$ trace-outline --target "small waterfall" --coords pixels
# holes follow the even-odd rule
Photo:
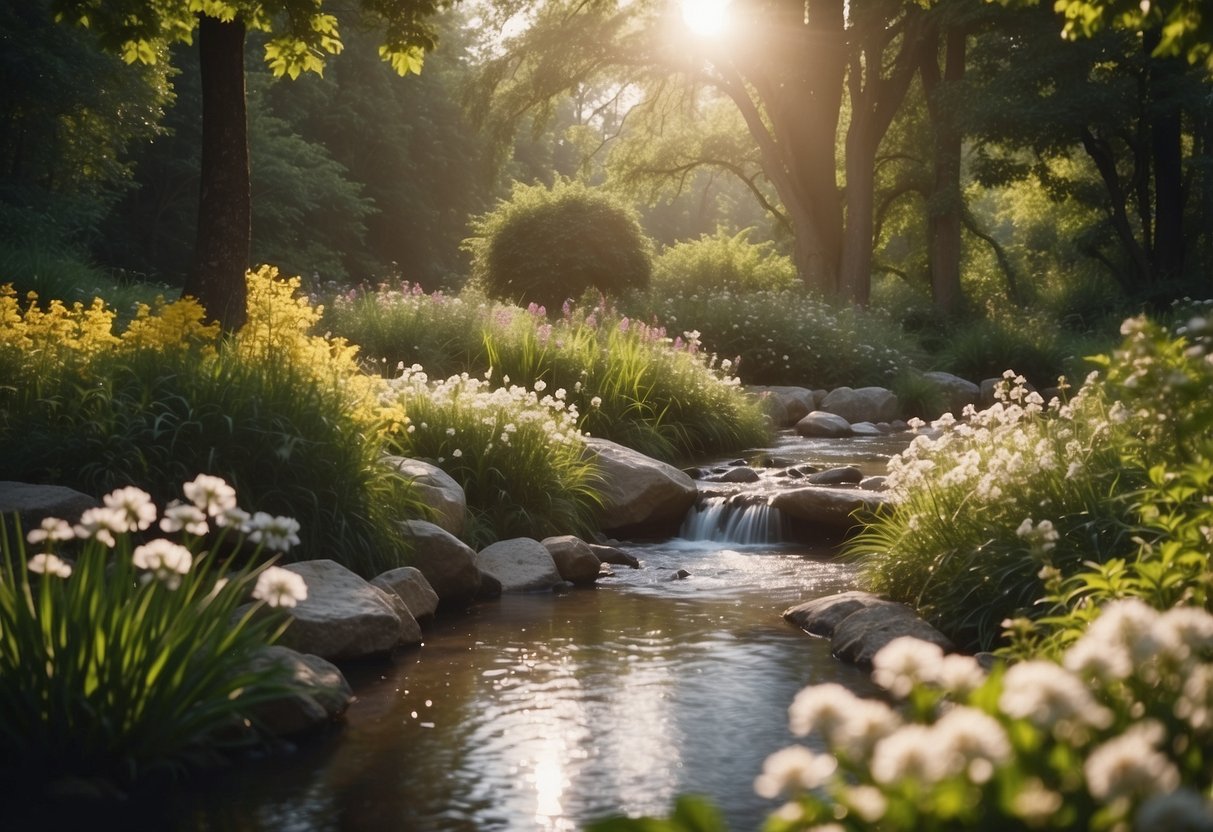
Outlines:
[[[783,538],[783,518],[781,513],[764,501],[739,500],[722,497],[711,497],[702,500],[689,512],[682,525],[679,536],[687,540],[703,540],[744,545],[781,542]]]

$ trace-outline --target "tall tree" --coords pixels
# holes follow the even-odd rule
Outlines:
[[[242,324],[245,304],[244,273],[248,265],[251,230],[250,183],[244,67],[245,32],[250,28],[268,33],[264,59],[275,74],[294,78],[303,72],[322,72],[325,57],[342,51],[336,16],[325,12],[323,0],[53,0],[60,19],[94,29],[103,45],[130,62],[157,63],[164,43],[191,42],[197,31],[202,83],[203,127],[197,239],[193,266],[183,291],[195,297],[229,330]],[[424,51],[434,47],[434,34],[427,20],[445,0],[362,0],[361,9],[382,28],[383,42],[379,54],[401,74],[420,71]]]
[[[781,212],[795,235],[794,259],[804,280],[812,288],[862,304],[868,300],[873,226],[872,174],[876,150],[914,75],[920,50],[931,42],[929,14],[917,3],[898,0],[734,0],[728,36],[696,41],[676,24],[668,4],[605,1],[589,3],[551,3],[534,12],[531,25],[488,65],[485,84],[494,91],[492,113],[507,123],[573,85],[606,74],[649,91],[662,91],[677,79],[689,85],[711,85],[731,101],[745,123],[765,177],[778,196]],[[846,142],[845,191],[839,182],[839,134],[844,97],[851,107]]]

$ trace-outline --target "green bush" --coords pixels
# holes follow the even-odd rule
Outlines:
[[[628,303],[630,313],[644,321],[654,318],[674,332],[697,330],[704,350],[736,363],[732,369],[748,384],[789,384],[815,388],[888,384],[910,365],[916,353],[915,344],[886,319],[852,308],[837,308],[800,290],[739,292],[726,289],[661,296],[651,292],[646,299]]]
[[[766,290],[778,291],[793,288],[798,282],[795,267],[787,256],[777,253],[770,242],[752,243],[748,239],[751,228],[730,236],[719,228],[714,235],[703,235],[695,240],[679,242],[661,252],[653,262],[652,288],[655,295],[663,297],[683,293],[729,290],[738,293]]]
[[[305,686],[277,669],[251,671],[248,665],[252,652],[275,639],[287,622],[283,614],[258,615],[262,606],[292,606],[307,594],[301,578],[277,567],[237,565],[228,554],[246,540],[269,553],[284,551],[295,541],[293,520],[259,513],[252,519],[235,505],[235,492],[218,478],[199,477],[183,486],[188,502],[166,510],[159,526],[169,537],[146,540],[158,513],[148,494],[130,486],[106,495],[103,507],[87,510],[76,526],[51,518],[29,532],[30,551],[19,531],[0,518],[0,711],[0,775],[9,786],[19,782],[39,789],[56,777],[72,776],[124,787],[138,776],[160,768],[179,768],[257,738],[241,728],[263,702],[300,693]],[[242,614],[235,612],[251,596],[257,602]]]
[[[1038,387],[1054,386],[1059,376],[1067,375],[1074,376],[1081,365],[1082,342],[1066,337],[1050,316],[1022,314],[997,315],[974,320],[950,329],[935,358],[940,368],[975,382],[1001,376],[1005,370],[1013,370]]]
[[[567,300],[580,298],[590,288],[611,296],[647,286],[651,275],[650,246],[633,211],[606,193],[576,182],[561,179],[552,188],[516,183],[510,198],[472,222],[473,237],[464,243],[472,255],[472,276],[490,296],[518,303],[537,303],[554,312]]]

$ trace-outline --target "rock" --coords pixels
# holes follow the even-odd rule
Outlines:
[[[826,485],[857,484],[863,479],[863,475],[859,468],[852,466],[844,466],[830,469],[809,475],[806,481],[816,485]]]
[[[954,651],[954,645],[940,632],[917,616],[908,606],[887,601],[880,604],[872,604],[856,611],[846,617],[835,626],[831,642],[831,650],[839,659],[866,667],[871,665],[872,659],[877,652],[893,640],[905,636],[913,637],[939,645],[946,653]]]
[[[765,410],[777,427],[791,427],[816,407],[816,400],[812,391],[802,387],[784,386],[749,386],[746,390],[757,397]]]
[[[246,668],[256,673],[276,666],[284,668],[294,682],[305,689],[258,704],[251,709],[250,716],[265,730],[275,736],[287,736],[323,725],[339,717],[353,700],[353,692],[347,680],[338,668],[330,662],[316,655],[304,654],[280,645],[263,646],[250,657]]]
[[[976,406],[981,398],[981,388],[974,383],[949,373],[940,371],[932,371],[921,374],[921,378],[929,382],[934,389],[939,393],[946,410],[959,417],[966,406],[971,404]]]
[[[814,599],[786,609],[782,614],[785,619],[811,634],[824,637],[831,637],[839,623],[855,612],[877,604],[886,604],[890,602],[870,593],[858,591],[849,591],[833,595]]]
[[[450,533],[435,524],[421,520],[409,520],[399,524],[401,531],[411,542],[413,549],[413,565],[419,569],[439,598],[440,603],[449,606],[467,602],[478,596],[482,577],[474,561],[476,552]]]
[[[586,453],[598,467],[602,482],[597,488],[603,503],[598,515],[601,528],[620,534],[671,534],[677,531],[686,513],[694,503],[698,493],[694,481],[674,467],[607,440],[592,437],[586,439]]]
[[[850,423],[863,422],[891,421],[899,415],[899,405],[896,395],[886,388],[872,386],[854,389],[849,387],[840,387],[831,391],[819,405],[819,409],[842,417]]]
[[[885,432],[879,426],[867,421],[853,423],[851,427],[853,435],[858,436],[882,436]]]
[[[723,473],[711,478],[711,481],[725,483],[749,483],[758,482],[761,478],[757,471],[748,467],[738,467],[730,469]]]
[[[669,576],[668,580],[673,581],[683,580],[687,578],[691,577],[691,573],[684,569],[680,569]]]
[[[549,590],[564,583],[552,556],[544,545],[532,538],[515,538],[494,543],[477,553],[475,560],[477,566],[481,571],[494,577],[501,582],[502,592],[522,592],[540,590]]]
[[[791,519],[811,524],[831,527],[844,530],[854,527],[858,522],[850,515],[858,510],[873,511],[890,501],[886,493],[880,492],[822,486],[805,486],[781,491],[772,498],[770,505]]]
[[[998,378],[990,378],[984,379],[980,382],[979,393],[978,408],[983,410],[992,406],[996,401],[995,394],[998,384],[1005,380],[1000,377]]]
[[[867,476],[859,482],[859,488],[872,491],[883,491],[886,489],[887,477],[882,475]]]
[[[590,549],[599,559],[601,563],[627,566],[633,569],[641,568],[640,561],[633,555],[615,547],[597,544],[588,544]]]
[[[433,510],[432,522],[456,536],[461,535],[465,531],[467,511],[466,496],[462,487],[448,474],[439,467],[423,461],[397,456],[386,456],[384,462],[411,481],[414,493]]]
[[[27,532],[40,524],[43,519],[52,517],[75,523],[86,510],[101,505],[98,500],[88,495],[70,488],[56,485],[41,485],[10,481],[0,481],[0,513],[9,523],[11,514],[15,513],[20,516],[22,527]]]
[[[504,591],[501,582],[495,577],[486,573],[481,572],[481,582],[476,594],[475,599],[479,601],[490,601],[499,599]]]
[[[802,436],[816,438],[838,438],[852,435],[850,422],[843,417],[822,411],[812,411],[793,426],[796,432]]]
[[[572,535],[564,535],[545,538],[541,543],[548,551],[556,565],[560,577],[569,582],[580,585],[594,584],[600,573],[602,562],[587,543]]]
[[[420,570],[414,567],[399,567],[379,575],[371,581],[372,585],[397,595],[415,619],[419,621],[433,617],[438,605],[439,597]]]
[[[909,429],[909,425],[905,420],[897,419],[889,423],[892,432],[903,432]]]
[[[283,646],[331,660],[356,659],[387,652],[405,640],[420,642],[420,628],[398,597],[372,585],[345,567],[331,560],[313,560],[287,564],[283,567],[300,575],[307,583],[308,597],[296,606],[286,610],[292,621],[278,642]]]

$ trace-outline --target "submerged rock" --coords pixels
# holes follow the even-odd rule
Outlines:
[[[477,553],[475,557],[476,566],[483,572],[496,578],[500,583],[503,592],[522,592],[551,589],[562,584],[564,581],[549,550],[540,542],[530,538],[515,538],[494,543]]]
[[[594,584],[600,574],[602,563],[587,543],[572,535],[547,537],[541,543],[547,549],[556,565],[560,577],[569,582],[580,585]]]

